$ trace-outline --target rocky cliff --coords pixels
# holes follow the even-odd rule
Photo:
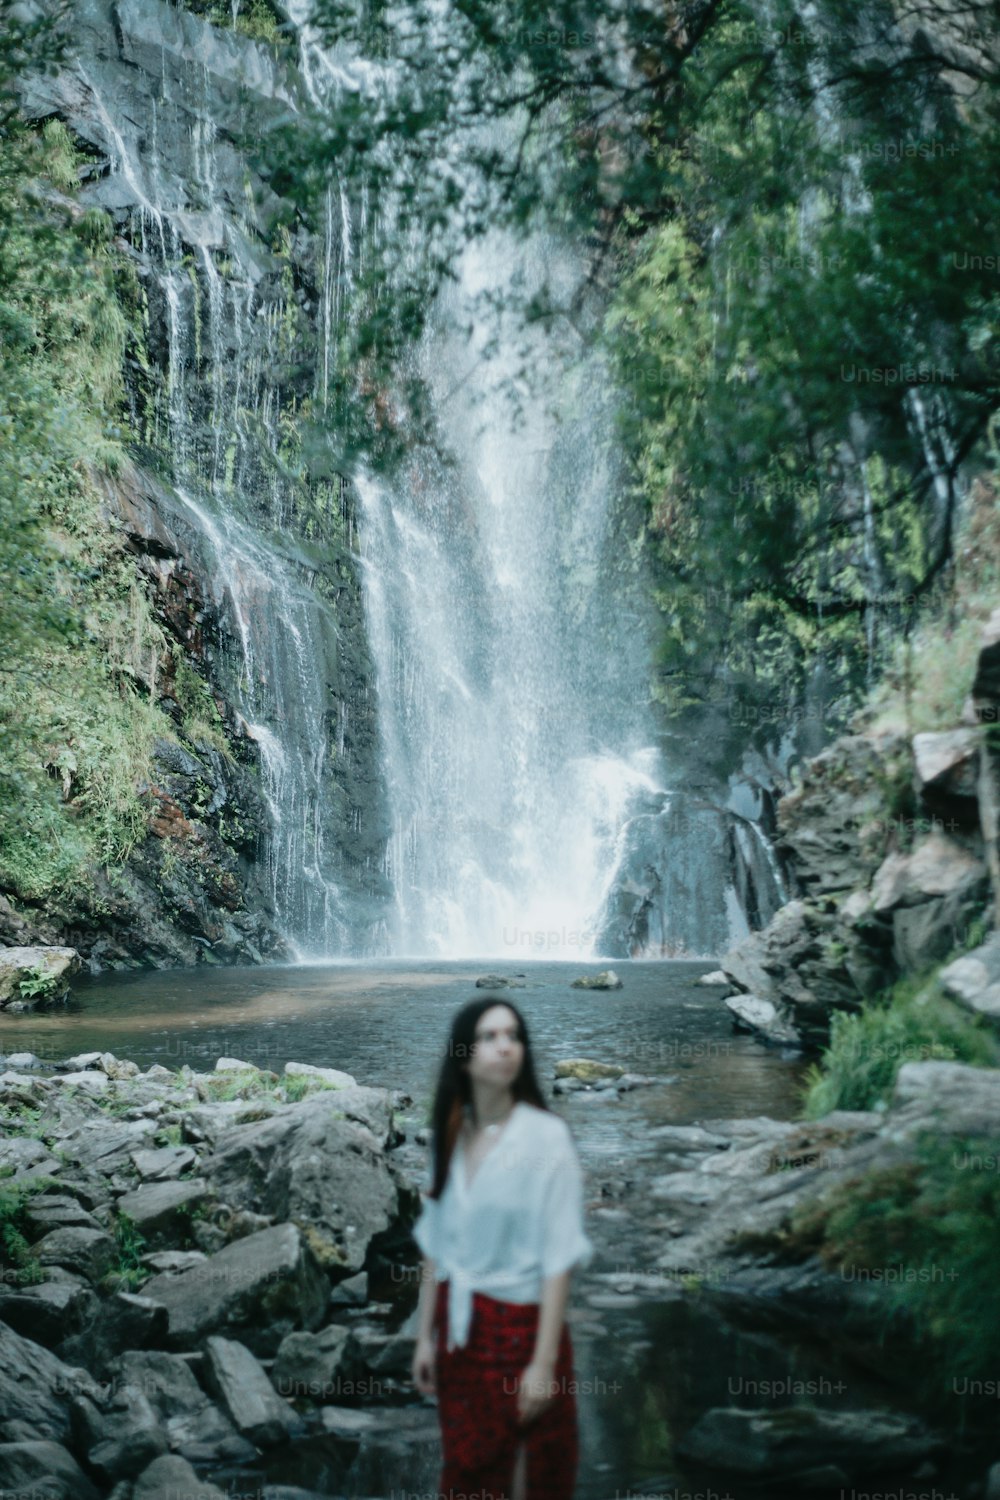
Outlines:
[[[164,715],[144,796],[147,829],[124,864],[96,870],[72,892],[38,901],[10,889],[0,900],[0,940],[12,943],[71,943],[94,967],[258,961],[290,954],[380,952],[385,818],[376,752],[372,674],[362,616],[353,497],[336,461],[341,441],[329,381],[336,315],[348,274],[349,204],[317,224],[276,195],[254,166],[253,147],[264,125],[295,106],[309,82],[290,43],[264,42],[231,25],[153,0],[77,0],[71,17],[71,56],[56,73],[24,79],[21,104],[29,121],[62,120],[75,146],[80,184],[73,211],[105,220],[129,290],[125,442],[132,458],[116,474],[95,468],[106,523],[116,535],[116,556],[142,588],[157,634],[137,686]],[[73,815],[74,786],[67,776],[63,789],[67,815]]]
[[[765,1035],[784,1042],[794,1035],[813,1049],[828,1041],[832,1013],[856,1011],[904,977],[928,973],[965,948],[975,947],[995,925],[1000,895],[998,852],[998,771],[996,725],[1000,708],[1000,609],[983,628],[971,689],[958,724],[912,735],[865,725],[865,712],[856,717],[854,733],[840,738],[805,765],[797,787],[777,803],[778,842],[792,862],[799,894],[778,911],[769,924],[725,955],[721,967],[740,993],[729,1002],[736,1016]],[[991,940],[941,975],[950,997],[974,1013],[994,1014],[995,943]]]

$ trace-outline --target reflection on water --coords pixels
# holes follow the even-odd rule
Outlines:
[[[673,1443],[707,1405],[726,1404],[725,1374],[764,1367],[772,1378],[787,1372],[793,1354],[722,1329],[718,1317],[673,1300],[651,1305],[612,1295],[596,1276],[628,1266],[649,1270],[657,1248],[657,1207],[642,1186],[659,1169],[648,1131],[657,1124],[763,1114],[786,1119],[797,1113],[802,1062],[735,1034],[718,990],[694,985],[706,963],[658,962],[619,964],[622,991],[573,991],[570,981],[597,966],[521,961],[526,987],[509,995],[527,1018],[541,1081],[550,1095],[554,1063],[560,1058],[590,1056],[656,1078],[657,1083],[608,1100],[560,1097],[555,1103],[572,1128],[586,1173],[588,1229],[597,1251],[592,1265],[575,1279],[571,1314],[581,1426],[580,1500],[608,1500],[615,1494],[706,1488],[697,1474],[683,1476],[673,1463]],[[343,1068],[364,1083],[406,1090],[414,1099],[411,1128],[425,1117],[451,1015],[471,996],[481,965],[433,963],[175,971],[118,977],[82,983],[69,1007],[44,1014],[0,1017],[0,1052],[32,1051],[47,1062],[91,1050],[109,1050],[142,1066],[210,1068],[224,1054],[278,1070],[289,1060]],[[385,1445],[368,1448],[355,1482],[427,1494],[437,1491],[436,1445],[423,1439],[407,1446],[397,1431]],[[325,1442],[267,1458],[267,1479],[332,1492],[341,1465]],[[624,1198],[603,1196],[602,1186],[618,1179],[630,1184]],[[265,1473],[241,1470],[230,1477],[244,1488]],[[411,1146],[400,1153],[407,1165],[423,1159]]]

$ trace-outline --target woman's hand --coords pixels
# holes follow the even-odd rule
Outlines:
[[[413,1384],[421,1395],[428,1396],[436,1394],[435,1366],[436,1345],[433,1336],[417,1338],[412,1365],[411,1373]]]
[[[533,1421],[554,1401],[557,1393],[557,1383],[554,1376],[554,1366],[533,1361],[523,1371],[520,1378],[517,1399],[517,1410],[520,1421],[525,1424]]]

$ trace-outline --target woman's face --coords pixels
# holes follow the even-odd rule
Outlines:
[[[498,1004],[483,1012],[476,1026],[475,1042],[467,1068],[470,1079],[501,1086],[511,1086],[519,1074],[524,1060],[524,1044],[518,1037],[519,1025],[516,1015],[506,1005]]]

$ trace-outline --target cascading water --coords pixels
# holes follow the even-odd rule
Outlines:
[[[319,471],[335,478],[301,480],[302,410],[332,421],[345,373],[336,365],[368,236],[366,199],[352,202],[334,175],[313,231],[255,173],[238,142],[306,101],[321,108],[333,91],[386,88],[385,66],[324,50],[303,0],[285,6],[298,39],[297,60],[157,0],[73,0],[78,65],[30,84],[35,115],[58,112],[96,156],[83,197],[109,211],[135,260],[146,312],[149,367],[130,383],[132,429],[144,442],[159,517],[210,605],[202,669],[257,749],[269,822],[251,875],[295,952],[304,957],[383,953],[497,957],[715,953],[744,928],[749,904],[766,919],[778,901],[766,860],[734,835],[724,791],[686,813],[667,785],[649,706],[648,611],[637,532],[612,435],[614,399],[600,356],[532,335],[525,421],[512,400],[525,331],[505,317],[495,344],[477,294],[495,290],[498,266],[528,292],[545,282],[568,305],[584,271],[572,249],[540,234],[525,244],[500,236],[465,249],[459,282],[438,300],[420,356],[450,468],[416,446],[401,481],[354,475],[361,511],[363,619],[351,495],[339,482],[335,431]]]
[[[662,800],[664,773],[648,709],[649,659],[635,576],[614,505],[617,480],[607,377],[597,354],[573,361],[543,333],[529,341],[535,375],[519,425],[511,392],[520,353],[512,316],[504,316],[494,348],[476,295],[519,270],[538,282],[547,271],[567,296],[579,271],[564,248],[538,236],[525,246],[499,234],[464,251],[457,287],[441,298],[420,356],[442,436],[457,462],[451,473],[419,461],[394,489],[368,475],[357,480],[362,502],[366,595],[393,825],[388,861],[396,899],[395,951],[485,957],[537,954],[578,959],[593,953],[596,915],[616,866],[619,835],[640,801]]]

